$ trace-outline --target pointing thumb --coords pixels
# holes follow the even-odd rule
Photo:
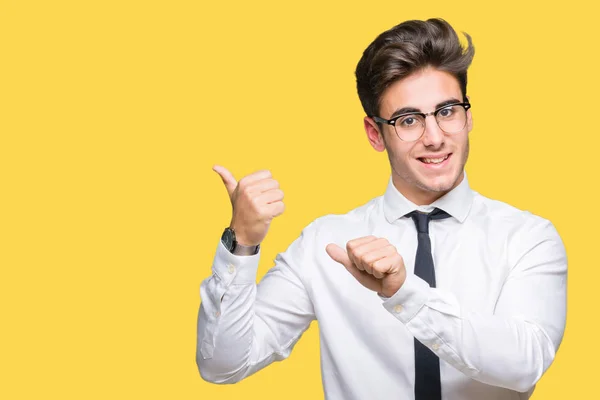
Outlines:
[[[237,182],[231,172],[224,167],[219,165],[214,165],[213,169],[221,178],[231,199],[232,194],[237,186]]]
[[[347,268],[351,268],[352,264],[346,251],[337,245],[332,243],[326,246],[326,251],[331,258],[335,261],[343,265]]]

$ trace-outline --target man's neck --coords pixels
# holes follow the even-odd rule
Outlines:
[[[397,190],[408,200],[418,206],[426,206],[431,204],[451,191],[459,185],[464,180],[464,170],[463,172],[456,181],[451,188],[445,191],[436,191],[426,190],[416,186],[414,184],[410,185],[394,176],[392,178],[393,183]]]

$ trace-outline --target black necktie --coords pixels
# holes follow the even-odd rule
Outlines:
[[[415,400],[441,400],[441,385],[439,359],[437,355],[415,338],[414,340],[415,356]],[[428,214],[417,211],[413,211],[405,216],[412,217],[418,232],[418,244],[415,261],[414,274],[426,281],[432,287],[436,287],[435,273],[433,259],[431,251],[431,243],[429,235],[429,220],[441,219],[450,217],[451,216],[442,210],[436,208],[434,211]]]

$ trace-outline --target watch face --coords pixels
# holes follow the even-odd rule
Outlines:
[[[233,247],[234,240],[234,236],[232,230],[228,228],[224,232],[221,239],[222,242],[227,249],[231,251]]]

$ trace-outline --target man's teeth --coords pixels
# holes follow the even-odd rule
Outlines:
[[[446,155],[445,157],[433,159],[429,158],[422,158],[423,162],[431,164],[431,163],[436,164],[440,163],[444,161],[448,158],[449,155]]]

